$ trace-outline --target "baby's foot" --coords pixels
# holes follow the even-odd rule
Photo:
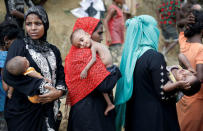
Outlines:
[[[104,113],[105,116],[107,116],[109,111],[113,110],[115,107],[115,105],[111,104],[113,105],[108,105]]]

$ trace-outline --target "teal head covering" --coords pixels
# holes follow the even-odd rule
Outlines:
[[[135,66],[137,61],[147,50],[151,49],[158,50],[159,33],[159,29],[157,27],[157,22],[152,16],[146,15],[140,15],[142,16],[135,17],[127,20],[126,24],[127,30],[126,34],[126,38],[123,51],[122,56],[120,67],[120,70],[122,74],[122,78],[118,81],[116,91],[115,101],[117,114],[116,119],[116,131],[120,131],[122,126],[124,125],[125,119],[126,102],[131,98],[133,89],[133,75]]]

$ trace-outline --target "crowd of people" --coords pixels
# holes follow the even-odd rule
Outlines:
[[[75,23],[70,38],[70,49],[66,56],[64,67],[62,60],[60,51],[55,45],[48,42],[47,38],[49,26],[49,21],[47,12],[43,7],[34,5],[31,0],[5,0],[7,11],[5,19],[0,25],[0,124],[0,131],[58,131],[62,116],[60,109],[60,99],[66,97],[66,104],[71,106],[69,114],[67,131],[175,131],[203,131],[203,91],[202,87],[203,75],[203,47],[202,43],[203,33],[203,11],[200,5],[191,1],[169,0],[162,0],[162,4],[157,11],[158,19],[148,15],[133,16],[126,21],[121,8],[125,0],[113,0],[112,5],[109,6],[106,17],[103,21],[92,17],[86,17],[78,18]],[[180,50],[180,54],[178,55],[179,65],[167,66],[164,55],[179,42]],[[160,32],[159,26],[164,37],[164,48],[162,53],[158,52]],[[103,39],[103,25],[106,31],[106,45],[101,43]],[[27,3],[28,9],[24,14],[24,2]],[[115,97],[113,96],[113,87],[116,87]]]

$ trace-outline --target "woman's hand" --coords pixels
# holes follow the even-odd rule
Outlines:
[[[58,90],[53,87],[49,86],[45,86],[45,88],[49,89],[49,93],[41,95],[39,95],[39,102],[43,104],[51,102],[62,96],[63,92],[62,90]]]

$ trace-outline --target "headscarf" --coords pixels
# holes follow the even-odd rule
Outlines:
[[[116,119],[116,127],[117,131],[120,131],[122,126],[124,125],[125,120],[126,102],[131,98],[133,89],[133,75],[135,66],[137,61],[147,50],[152,49],[157,51],[158,49],[159,33],[159,29],[157,28],[157,24],[156,20],[152,17],[148,15],[140,15],[142,16],[135,17],[127,20],[126,25],[127,29],[126,36],[126,40],[124,46],[121,62],[120,66],[120,70],[122,75],[121,79],[118,81],[116,91],[115,101],[117,114]]]
[[[100,20],[92,17],[82,17],[84,18],[79,18],[77,19],[73,28],[73,32],[77,29],[82,29],[91,35],[92,35],[92,34],[97,26]]]
[[[27,35],[24,39],[25,43],[28,44],[28,47],[33,49],[37,52],[44,53],[48,51],[49,51],[49,43],[46,41],[48,28],[49,28],[49,23],[48,16],[44,8],[40,6],[34,6],[30,8],[29,8],[25,14],[25,21],[27,17],[27,16],[31,14],[36,14],[41,20],[44,26],[44,34],[40,39],[36,40],[31,39],[27,33]]]
[[[82,79],[80,78],[80,74],[85,67],[91,59],[92,55],[91,50],[90,48],[78,48],[74,46],[72,46],[65,60],[65,66],[64,70],[65,74],[65,79],[68,89],[67,103],[72,105],[70,106],[72,106],[84,98],[94,90],[110,73],[107,71],[105,66],[102,62],[99,56],[97,55],[96,61],[89,70],[88,74],[86,79]],[[74,26],[73,31],[77,29],[82,29],[91,35],[92,35],[100,20],[90,17],[86,17],[82,18],[78,18]]]

